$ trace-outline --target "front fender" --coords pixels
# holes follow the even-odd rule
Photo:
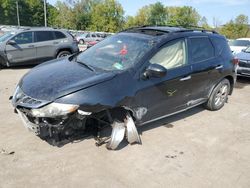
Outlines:
[[[56,102],[63,103],[80,105],[80,109],[85,111],[92,112],[98,112],[116,107],[126,106],[127,107],[132,108],[132,104],[135,104],[135,99],[134,101],[136,90],[136,84],[132,77],[127,73],[123,73],[123,75],[117,75],[114,79],[95,85],[81,90],[60,98],[55,101]]]

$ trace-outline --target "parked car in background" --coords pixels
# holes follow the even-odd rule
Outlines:
[[[89,48],[93,46],[99,42],[100,41],[89,41],[91,42],[86,42],[87,46],[87,48]]]
[[[99,131],[108,125],[113,128],[107,147],[114,150],[125,137],[129,143],[141,142],[135,125],[140,126],[189,109],[202,104],[208,109],[213,111],[221,109],[228,100],[228,95],[232,94],[236,77],[235,73],[237,65],[225,38],[214,31],[196,30],[171,27],[136,27],[121,32],[98,43],[84,52],[60,59],[47,62],[32,69],[20,80],[12,99],[12,104],[26,126],[37,135],[46,140],[54,139],[55,143],[68,138],[73,135],[91,128]]]
[[[32,28],[28,29],[22,29],[11,31],[6,33],[0,37],[0,66],[12,66],[28,64],[37,64],[49,60],[69,55],[75,53],[79,51],[77,42],[74,37],[65,30],[61,30],[49,28]]]
[[[237,73],[239,76],[250,77],[250,47],[249,47],[245,49],[243,49],[241,53],[236,54],[236,56],[239,60],[239,65],[237,69]]]
[[[89,32],[91,33],[86,33],[81,35],[77,37],[76,36],[76,40],[80,43],[78,44],[84,44],[88,42],[95,41],[99,41],[103,40],[103,37],[99,36],[101,35],[97,33],[93,33]]]
[[[240,38],[235,40],[229,41],[229,45],[233,54],[236,54],[241,52],[241,50],[247,48],[249,45],[250,47],[250,38]]]

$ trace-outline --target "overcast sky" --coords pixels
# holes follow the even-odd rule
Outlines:
[[[201,16],[205,16],[207,18],[210,25],[213,25],[213,18],[215,18],[221,22],[222,25],[231,19],[234,19],[237,15],[241,14],[245,14],[246,15],[250,18],[250,0],[118,0],[122,5],[125,11],[125,15],[132,15],[134,16],[138,10],[140,8],[145,5],[148,5],[154,3],[158,1],[162,2],[165,6],[183,6],[185,5],[194,7],[198,11]],[[50,3],[54,5],[57,0],[46,0]]]

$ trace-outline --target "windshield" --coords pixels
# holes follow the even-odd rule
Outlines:
[[[246,40],[233,40],[235,41],[230,41],[229,44],[231,46],[249,46],[250,45],[250,41]]]
[[[84,52],[80,54],[77,58],[77,62],[82,62],[85,64],[105,70],[109,71],[118,70],[123,70],[127,69],[131,67],[141,59],[152,47],[153,43],[147,38],[142,38],[124,34],[119,34],[108,38],[98,43]]]
[[[13,33],[9,32],[6,32],[4,35],[0,36],[0,42],[3,42],[8,39],[12,36],[13,36]]]

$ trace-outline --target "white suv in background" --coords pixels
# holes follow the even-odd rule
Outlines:
[[[238,38],[240,39],[233,40],[229,42],[229,45],[233,54],[235,54],[239,53],[244,49],[246,49],[249,45],[250,47],[250,38]]]

